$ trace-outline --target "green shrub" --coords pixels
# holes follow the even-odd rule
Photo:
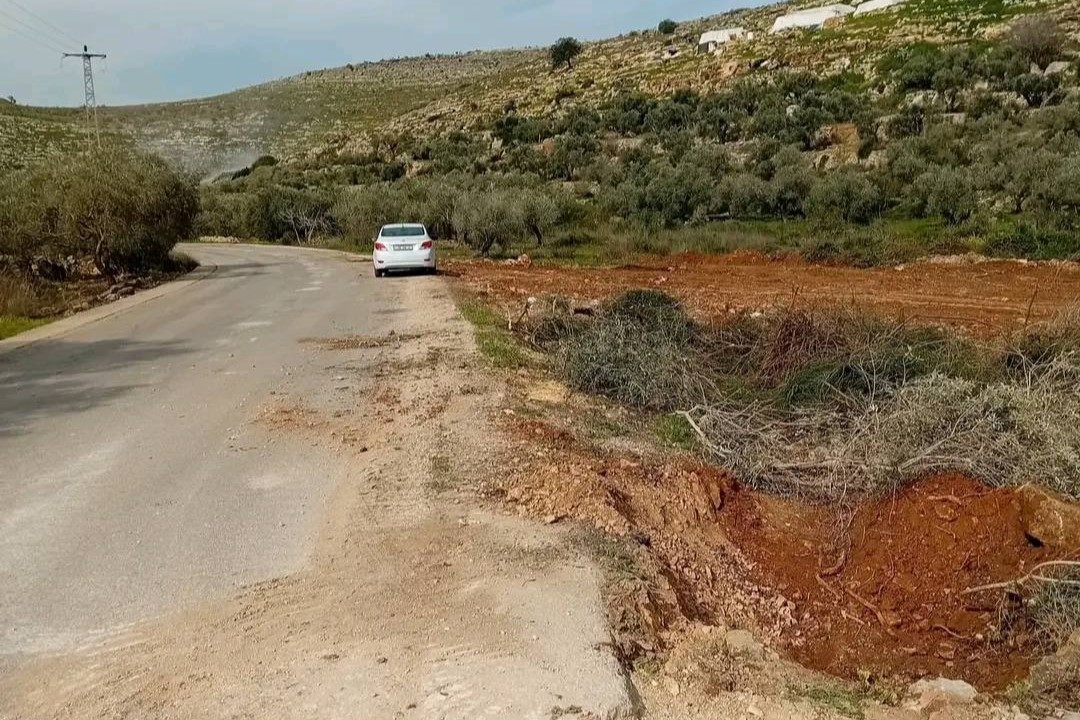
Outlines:
[[[771,204],[771,194],[769,185],[754,174],[742,172],[733,174],[723,177],[717,190],[718,204],[725,209],[733,217],[750,218],[763,216]]]
[[[966,221],[974,214],[977,200],[971,173],[965,168],[934,166],[916,178],[913,189],[918,214],[924,216],[940,216],[952,225]]]
[[[671,35],[675,33],[678,27],[678,23],[670,19],[665,19],[658,24],[658,31],[662,34],[667,35]]]
[[[195,231],[198,236],[252,238],[246,220],[249,213],[248,207],[251,200],[250,194],[240,192],[221,192],[211,187],[202,190],[200,209],[195,222]]]
[[[562,134],[555,139],[554,149],[549,159],[549,175],[555,179],[573,180],[577,178],[579,172],[595,159],[599,151],[600,146],[598,140],[589,134],[581,133]]]
[[[164,267],[176,242],[192,238],[199,200],[193,180],[175,171],[159,158],[123,149],[109,148],[101,151],[50,160],[0,179],[0,253],[25,269],[35,257],[59,258],[69,256],[89,259],[106,275]]]
[[[502,190],[494,192],[464,196],[456,207],[453,222],[456,234],[479,253],[486,256],[496,245],[505,248],[515,243],[521,239],[525,230],[524,218],[521,207],[512,191]]]
[[[864,224],[879,216],[885,207],[881,191],[863,174],[855,171],[845,170],[827,174],[814,184],[806,200],[806,211],[808,216],[812,217]]]
[[[1010,89],[1022,96],[1029,106],[1038,108],[1050,104],[1056,100],[1061,80],[1055,75],[1047,75],[1032,73],[1027,73],[1014,78],[1010,85]]]
[[[383,184],[378,184],[346,189],[332,208],[332,213],[346,241],[356,247],[365,247],[373,242],[380,228],[386,224],[399,222],[414,221],[411,217],[406,221],[408,204],[405,194],[400,187]]]
[[[315,233],[336,232],[337,228],[331,211],[336,201],[335,193],[316,190],[299,190],[278,185],[269,185],[259,188],[250,198],[243,208],[246,212],[244,222],[247,236],[271,242],[283,241],[287,243],[308,244]]]
[[[986,240],[983,250],[986,254],[1001,257],[1013,257],[1035,259],[1080,259],[1080,238],[1075,231],[1063,230],[1027,222],[1021,222],[1016,224],[999,225]]]

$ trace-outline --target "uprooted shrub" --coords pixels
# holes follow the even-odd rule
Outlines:
[[[986,372],[972,346],[937,330],[914,327],[852,310],[790,310],[753,317],[743,314],[717,326],[704,327],[692,321],[677,301],[657,291],[632,291],[605,305],[591,323],[569,324],[557,340],[559,365],[574,386],[643,407],[673,410],[723,399],[739,386],[758,398],[786,406],[842,401],[852,396],[873,396],[907,380],[939,371],[962,377],[977,377]],[[544,319],[542,327],[552,327],[553,318]]]
[[[711,450],[751,485],[780,492],[796,492],[831,498],[851,492],[874,492],[893,488],[905,481],[934,472],[961,471],[996,485],[1020,485],[1033,480],[1073,497],[1080,497],[1080,459],[1074,449],[1080,446],[1080,392],[1076,390],[1080,367],[1064,365],[1042,375],[1031,385],[997,382],[988,384],[933,374],[901,385],[874,399],[860,399],[845,406],[787,411],[772,406],[742,407],[722,403],[696,409],[691,416]]]
[[[169,253],[177,242],[192,237],[199,201],[193,181],[169,167],[162,159],[127,149],[109,148],[101,151],[53,159],[0,179],[0,256],[5,256],[14,267],[26,270],[39,258],[57,261],[70,257],[90,260],[105,275],[159,268],[167,265]]]
[[[567,333],[558,346],[556,362],[572,385],[584,391],[605,395],[632,405],[658,410],[674,408],[701,401],[708,396],[707,377],[695,364],[700,359],[693,346],[694,327],[677,301],[661,293],[653,291],[632,291],[611,302],[593,322],[578,326],[566,326]]]
[[[682,411],[707,450],[751,485],[780,492],[834,497],[852,490],[875,492],[930,472],[961,471],[997,485],[1018,485],[1034,480],[1072,497],[1080,497],[1080,331],[1072,312],[1047,326],[1026,331],[1007,352],[980,347],[940,330],[914,327],[851,310],[809,311],[792,309],[755,317],[742,315],[718,327],[703,327],[690,320],[677,301],[655,291],[635,291],[605,305],[591,321],[543,320],[539,327],[542,344],[553,348],[556,365],[572,387],[650,410]]]
[[[1065,358],[1080,358],[1080,303],[1065,307],[1048,322],[1036,325],[1019,334],[1010,344],[1004,359],[1006,368],[1010,374],[1022,380],[1033,374],[1038,374],[1057,360]]]
[[[1027,598],[1026,607],[1035,635],[1049,655],[1031,669],[1030,682],[1036,701],[1059,707],[1080,707],[1080,567],[1073,563],[1064,563],[1055,571],[1047,568],[1045,579],[1039,581],[1037,590]]]
[[[1041,582],[1028,603],[1029,613],[1034,623],[1034,628],[1039,640],[1047,650],[1052,651],[1066,644],[1080,629],[1080,564],[1063,565],[1056,573],[1051,570],[1046,571],[1047,579]],[[1080,667],[1077,667],[1075,677],[1080,678]],[[1074,648],[1074,652],[1080,652],[1080,645]],[[1080,691],[1080,685],[1076,689]]]

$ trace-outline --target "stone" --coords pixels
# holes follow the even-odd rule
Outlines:
[[[764,646],[748,631],[744,630],[731,630],[724,634],[724,642],[730,652],[737,657],[742,657],[759,660],[764,658],[765,654]]]
[[[1054,61],[1049,64],[1043,72],[1047,76],[1060,74],[1068,71],[1071,64],[1067,61]]]
[[[1036,486],[1029,485],[1022,488],[1018,493],[1021,504],[1021,519],[1026,535],[1041,544],[1067,555],[1080,550],[1080,504],[1073,503],[1061,496]]]
[[[1076,630],[1055,655],[1044,658],[1031,669],[1029,678],[1032,690],[1040,697],[1052,700],[1066,707],[1080,707],[1080,630]]]
[[[921,680],[913,684],[909,689],[909,693],[915,700],[908,704],[909,708],[929,717],[950,706],[957,705],[966,705],[972,703],[978,695],[978,691],[971,685],[963,681],[943,678]]]

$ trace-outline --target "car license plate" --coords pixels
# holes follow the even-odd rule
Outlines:
[[[398,244],[400,245],[393,245],[393,249],[396,251],[411,251],[414,247],[411,245]]]

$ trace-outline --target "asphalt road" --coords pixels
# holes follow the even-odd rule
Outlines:
[[[63,336],[0,355],[0,668],[23,654],[61,650],[92,641],[94,634],[185,603],[293,570],[303,564],[326,497],[339,478],[335,464],[306,445],[250,436],[261,431],[247,422],[276,385],[304,365],[302,338],[375,331],[391,292],[371,278],[368,267],[333,254],[281,248],[194,246],[187,251],[218,269],[199,282]]]
[[[275,247],[199,245],[184,248],[203,263],[202,280],[182,282],[52,327],[61,334],[18,347],[0,343],[0,720],[257,717],[294,718],[548,718],[571,706],[598,717],[627,717],[634,697],[610,652],[597,571],[558,528],[543,527],[479,504],[472,492],[499,455],[501,433],[490,423],[504,392],[478,358],[471,329],[456,310],[443,278],[373,278],[369,262],[334,253]]]

